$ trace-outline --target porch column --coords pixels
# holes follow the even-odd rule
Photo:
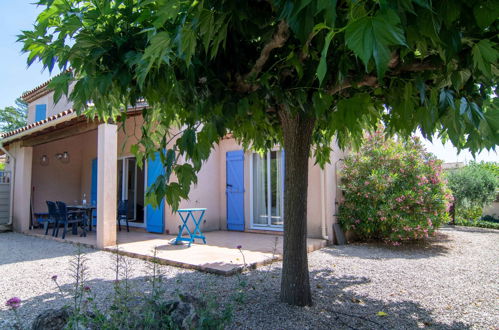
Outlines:
[[[117,241],[116,225],[117,213],[117,126],[113,124],[100,124],[98,127],[98,151],[97,198],[97,227],[96,231],[97,239],[97,247],[102,248],[108,246],[116,245]]]
[[[16,158],[14,172],[15,177],[14,181],[13,216],[13,230],[20,232],[24,232],[29,230],[30,222],[31,187],[32,165],[32,156],[33,152],[32,147],[21,147],[20,143],[15,143],[12,147],[12,155]]]

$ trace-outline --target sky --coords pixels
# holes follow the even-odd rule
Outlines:
[[[32,89],[49,79],[51,75],[46,71],[42,72],[42,66],[35,62],[29,69],[26,64],[27,54],[21,54],[21,44],[16,42],[18,33],[22,30],[30,29],[41,9],[30,3],[34,0],[0,0],[0,83],[0,109],[14,104],[15,99],[20,96],[24,92]],[[449,143],[443,144],[436,139],[433,144],[423,139],[426,148],[438,157],[446,162],[468,162],[474,159],[469,152],[462,151],[459,155],[454,147]],[[499,162],[499,154],[495,152],[489,152],[485,151],[477,156],[476,161],[494,161]]]
[[[18,34],[23,30],[30,29],[42,8],[32,4],[35,0],[0,0],[0,88],[0,108],[13,105],[16,98],[20,97],[23,92],[30,90],[48,80],[50,76],[47,71],[42,72],[42,66],[37,63],[28,68],[26,63],[27,55],[21,53],[22,44],[16,42]]]

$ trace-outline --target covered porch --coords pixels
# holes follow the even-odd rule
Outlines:
[[[130,145],[136,142],[141,123],[141,117],[131,116],[123,127],[113,124],[90,121],[71,112],[55,118],[49,118],[43,123],[34,125],[32,128],[18,134],[17,140],[9,145],[9,149],[16,156],[13,165],[17,174],[14,190],[15,194],[14,199],[15,230],[26,233],[37,227],[38,221],[47,217],[48,210],[47,201],[53,202],[60,201],[66,204],[69,210],[75,207],[87,207],[87,223],[93,226],[86,226],[94,238],[96,246],[100,248],[117,245],[117,209],[118,201],[127,201],[126,217],[131,227],[146,228],[145,212],[145,168],[140,168],[130,151]],[[126,225],[122,217],[121,225]],[[83,233],[80,227],[78,235]]]
[[[147,233],[139,230],[131,230],[130,232],[122,231],[117,233],[117,245],[108,246],[103,249],[112,252],[117,251],[121,254],[142,259],[154,259],[159,263],[224,275],[231,275],[241,271],[244,267],[255,268],[265,265],[282,258],[283,244],[283,235],[278,235],[228,231],[213,231],[205,233],[207,243],[205,244],[199,240],[190,246],[184,245],[175,245],[171,243],[177,237],[172,235]],[[40,228],[28,232],[27,234],[47,239],[51,239],[63,242],[83,244],[89,247],[97,248],[97,240],[95,232],[91,232],[85,238],[69,234],[64,240],[47,235]],[[308,238],[308,253],[326,246],[326,240]]]

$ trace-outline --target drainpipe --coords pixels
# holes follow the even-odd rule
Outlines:
[[[11,169],[10,188],[10,195],[9,216],[9,221],[6,226],[11,226],[13,222],[13,210],[14,192],[15,172],[16,159],[5,149],[3,145],[0,140],[0,150],[2,150],[9,158],[12,163]]]
[[[321,232],[322,238],[328,240],[326,224],[326,219],[327,209],[325,188],[327,181],[326,182],[327,176],[327,172],[323,169],[321,167],[320,171],[321,191]]]

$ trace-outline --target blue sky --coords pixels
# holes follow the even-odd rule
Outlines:
[[[0,69],[0,108],[14,104],[15,99],[25,91],[32,89],[50,78],[48,72],[42,72],[42,66],[37,63],[28,68],[26,62],[27,54],[21,54],[21,44],[16,42],[17,36],[21,30],[29,30],[41,9],[32,4],[33,0],[0,0],[0,52],[1,56]]]
[[[1,56],[0,69],[0,108],[14,104],[15,99],[25,91],[32,89],[50,78],[48,71],[42,72],[42,66],[35,62],[31,67],[27,68],[26,62],[27,54],[21,54],[21,44],[16,42],[17,36],[21,30],[30,28],[35,20],[41,9],[30,3],[34,0],[0,0],[0,52]],[[432,143],[425,141],[427,149],[446,162],[469,161],[473,159],[472,155],[467,152],[462,152],[458,155],[455,149],[448,143],[444,145],[438,141]],[[494,152],[483,152],[477,156],[477,160],[494,161],[499,161],[499,155]]]

